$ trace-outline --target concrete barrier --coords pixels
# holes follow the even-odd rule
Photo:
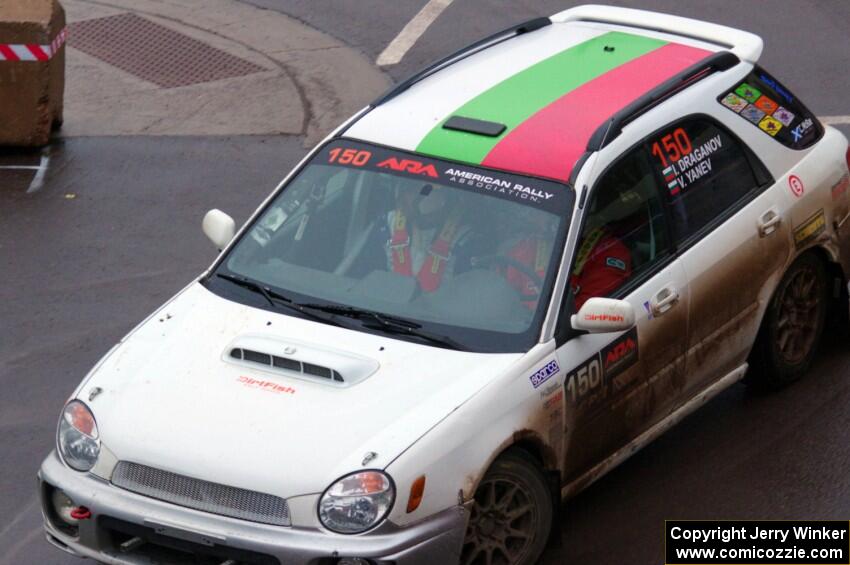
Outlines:
[[[0,0],[0,145],[29,146],[41,146],[48,143],[51,130],[62,124],[65,65],[65,12],[57,0]]]

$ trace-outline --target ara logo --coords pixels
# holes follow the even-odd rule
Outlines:
[[[380,168],[388,168],[397,171],[429,176],[434,178],[438,178],[438,174],[434,166],[430,164],[426,165],[418,161],[407,159],[399,159],[392,157],[380,162],[377,166]]]
[[[603,366],[606,378],[610,378],[631,366],[638,360],[638,339],[636,327],[632,329],[602,350],[601,354],[603,362]]]
[[[621,361],[625,357],[637,349],[637,344],[633,339],[629,338],[624,341],[617,343],[613,349],[608,352],[605,361],[605,367],[607,371],[609,369],[614,365]]]

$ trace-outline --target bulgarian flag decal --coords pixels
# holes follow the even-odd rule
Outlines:
[[[577,159],[584,153],[590,136],[608,118],[661,83],[711,54],[708,50],[620,32],[609,32],[580,43],[538,62],[484,91],[458,108],[433,128],[419,143],[416,149],[420,153],[567,181]],[[443,123],[452,115],[506,124],[506,130],[498,137],[489,137],[458,131],[442,129]]]
[[[662,173],[664,177],[671,195],[676,195],[680,192],[681,188],[676,176],[675,167],[672,165],[663,170]]]

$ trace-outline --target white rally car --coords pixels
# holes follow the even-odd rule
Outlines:
[[[545,548],[561,500],[577,492],[749,371],[752,382],[776,387],[798,378],[812,361],[828,310],[846,298],[846,273],[850,272],[848,141],[820,122],[789,89],[757,64],[763,42],[752,34],[693,20],[627,9],[585,6],[523,24],[486,39],[418,73],[349,120],[304,159],[237,234],[229,216],[214,210],[204,218],[204,230],[222,251],[214,265],[117,344],[80,384],[61,414],[55,448],[39,472],[46,538],[64,551],[110,563],[294,564],[534,563]]]

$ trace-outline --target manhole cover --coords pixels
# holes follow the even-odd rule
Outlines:
[[[76,22],[69,25],[69,45],[120,69],[164,88],[172,88],[243,76],[268,70],[262,67],[132,13],[118,15]]]

